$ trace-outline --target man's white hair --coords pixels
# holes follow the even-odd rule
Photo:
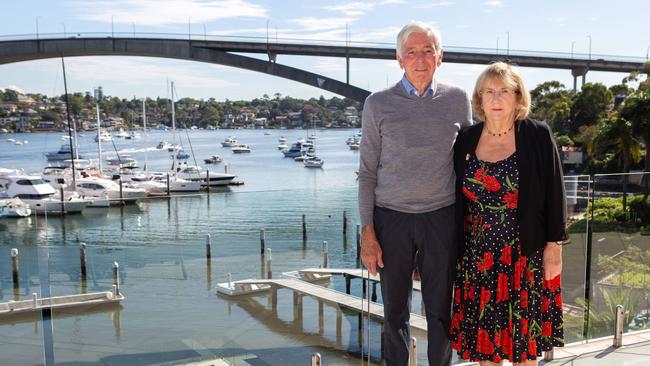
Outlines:
[[[423,33],[427,35],[432,41],[435,46],[435,50],[436,54],[439,54],[441,49],[441,36],[439,31],[435,29],[430,25],[420,21],[411,21],[400,30],[397,37],[396,51],[398,56],[401,56],[402,50],[404,44],[412,33]]]

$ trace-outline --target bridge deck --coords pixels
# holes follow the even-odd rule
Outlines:
[[[237,284],[246,284],[269,285],[288,289],[300,294],[310,296],[322,301],[347,308],[359,312],[364,313],[368,312],[371,317],[383,321],[383,305],[377,303],[364,301],[362,306],[361,298],[343,293],[341,292],[295,279],[251,279],[247,280],[236,281]],[[426,318],[420,315],[411,313],[410,320],[411,329],[417,329],[426,332],[427,328]]]

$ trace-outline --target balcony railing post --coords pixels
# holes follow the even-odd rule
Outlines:
[[[613,348],[617,348],[622,346],[623,331],[624,313],[624,307],[621,305],[617,305],[615,311],[615,326],[613,344]]]

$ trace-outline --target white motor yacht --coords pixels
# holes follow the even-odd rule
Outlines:
[[[62,144],[58,151],[46,153],[45,155],[48,161],[59,161],[63,160],[72,159],[73,157],[74,150],[70,148],[70,143]],[[79,155],[78,157],[74,155],[74,158],[78,158],[83,159],[83,156]]]
[[[217,164],[222,162],[224,160],[218,155],[212,155],[210,158],[204,159],[205,164]]]
[[[103,131],[98,134],[100,135],[96,135],[94,139],[95,139],[95,142],[109,142],[113,141],[113,138],[111,134],[105,131]]]
[[[200,182],[202,186],[206,186],[206,180],[209,179],[209,186],[224,186],[229,184],[237,176],[230,174],[213,172],[204,170],[202,167],[198,166],[182,164],[177,169],[176,176],[194,182]]]
[[[242,144],[235,146],[231,149],[233,153],[250,153],[251,151],[250,146],[246,144]]]
[[[56,192],[54,188],[46,182],[39,176],[25,174],[20,172],[8,173],[4,170],[0,172],[0,197],[7,198],[19,198],[30,206],[30,209],[38,214],[46,214],[50,215],[80,213],[91,202],[86,200],[81,200],[73,197],[56,199],[53,197]]]
[[[222,147],[232,147],[237,145],[238,143],[236,137],[232,136],[229,137],[228,137],[222,142],[221,143]]]
[[[181,178],[172,174],[165,173],[161,172],[151,172],[151,175],[155,181],[162,183],[167,187],[169,183],[169,192],[199,192],[201,189],[201,181],[192,181]]]
[[[138,168],[138,161],[129,155],[123,154],[122,155],[109,158],[106,159],[107,164],[112,167],[119,168]]]
[[[304,167],[307,168],[322,168],[324,161],[321,159],[315,156],[309,156],[308,158],[304,160]]]
[[[106,198],[110,200],[111,204],[116,203],[130,203],[147,197],[147,193],[144,189],[136,188],[124,183],[120,189],[120,184],[119,184],[109,179],[93,177],[86,178],[81,178],[76,180],[76,191],[85,197]]]
[[[127,138],[129,136],[128,132],[124,131],[123,127],[122,129],[121,127],[118,132],[115,135],[115,137],[123,138]]]
[[[14,198],[12,199],[0,199],[0,218],[5,217],[26,217],[31,215],[31,210],[30,206],[19,198]]]

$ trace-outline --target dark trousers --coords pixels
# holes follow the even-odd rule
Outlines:
[[[380,268],[382,297],[384,305],[384,356],[386,365],[407,365],[409,354],[410,335],[409,322],[412,287],[412,276],[416,263],[420,273],[427,323],[429,365],[451,365],[451,348],[448,336],[450,321],[452,289],[455,268],[456,246],[454,205],[434,211],[420,214],[404,213],[376,206],[374,213],[374,226],[382,251],[384,269]]]

